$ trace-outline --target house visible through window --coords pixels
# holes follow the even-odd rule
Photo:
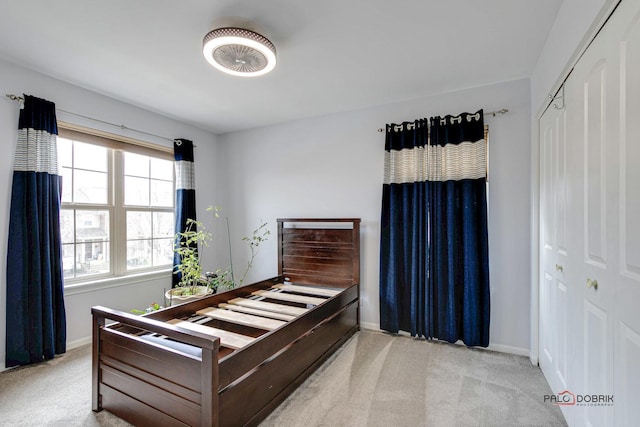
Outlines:
[[[174,166],[169,152],[122,142],[99,136],[61,129],[58,144],[60,170],[63,178],[62,201],[60,222],[62,241],[63,271],[66,283],[125,275],[131,273],[166,269],[171,266],[173,257],[174,213]]]

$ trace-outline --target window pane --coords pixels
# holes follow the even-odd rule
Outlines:
[[[171,212],[153,212],[153,237],[157,238],[160,237],[169,237],[173,238],[175,231],[174,214]]]
[[[62,178],[62,188],[61,201],[64,203],[72,203],[72,191],[73,187],[72,174],[73,173],[71,168],[63,167],[60,170]]]
[[[173,238],[167,239],[157,239],[153,241],[153,266],[171,265],[173,261]]]
[[[72,141],[67,139],[58,137],[57,139],[57,143],[58,161],[60,166],[67,167],[72,167]]]
[[[60,223],[61,237],[62,243],[74,243],[74,209],[60,209]]]
[[[173,186],[172,182],[163,181],[151,180],[151,206],[166,207],[172,207],[174,198]]]
[[[74,202],[79,203],[87,203],[106,204],[108,201],[107,194],[107,174],[100,172],[92,172],[80,170],[74,170]]]
[[[142,239],[152,238],[151,230],[152,232],[151,221],[152,217],[151,212],[127,212],[127,240]]]
[[[144,178],[139,178],[127,176],[125,178],[125,198],[124,196],[125,205],[149,206],[149,180]]]
[[[109,241],[109,211],[77,210],[76,213],[76,243],[80,243],[90,241]]]
[[[127,242],[127,270],[139,269],[152,266],[151,257],[151,240],[136,240]]]
[[[107,148],[90,144],[80,142],[76,141],[74,144],[74,167],[77,168],[86,169],[94,171],[107,172]]]
[[[161,159],[151,158],[151,172],[150,177],[156,179],[164,180],[169,181],[173,181],[174,167],[174,162],[167,160]]]
[[[149,177],[149,157],[147,156],[131,153],[124,152],[124,171],[125,175],[129,175],[141,177]]]
[[[62,253],[63,275],[64,278],[72,278],[75,276],[74,267],[74,261],[75,245],[71,244],[62,244]]]
[[[109,273],[110,271],[109,246],[109,241],[88,241],[76,245],[76,257],[75,272],[77,277]]]
[[[111,269],[109,251],[109,211],[61,209],[60,218],[61,227],[63,268],[63,277],[70,278],[109,273]]]

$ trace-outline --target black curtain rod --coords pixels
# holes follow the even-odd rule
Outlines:
[[[509,110],[505,108],[502,109],[490,112],[485,113],[482,115],[486,116],[490,116],[494,117],[499,114],[505,114],[510,111]],[[385,132],[385,128],[380,128],[379,127],[378,132]]]
[[[140,130],[128,127],[124,125],[120,125],[102,120],[75,113],[61,109],[56,108],[56,110],[64,113],[85,119],[104,124],[111,126],[116,127],[122,130],[126,130],[166,140],[171,142],[175,142],[177,140],[174,138],[170,138],[163,136]],[[22,102],[24,101],[24,97],[13,94],[6,94],[5,96],[9,99],[15,101]]]

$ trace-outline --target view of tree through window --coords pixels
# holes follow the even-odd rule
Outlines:
[[[69,280],[121,275],[126,273],[165,268],[171,265],[173,256],[172,248],[174,229],[174,181],[173,162],[165,158],[129,152],[80,140],[58,137],[58,148],[61,173],[63,179],[60,224],[61,228],[64,278]]]

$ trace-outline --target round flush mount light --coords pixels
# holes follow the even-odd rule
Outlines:
[[[212,66],[226,73],[238,76],[259,76],[270,72],[276,66],[276,50],[274,45],[265,37],[255,32],[244,29],[232,27],[226,27],[213,30],[206,35],[203,40],[203,55]]]

